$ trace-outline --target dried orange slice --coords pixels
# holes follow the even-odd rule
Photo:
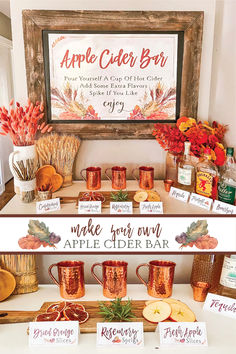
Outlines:
[[[54,303],[49,306],[46,311],[48,313],[58,311],[58,312],[62,312],[65,308],[67,305],[65,301],[60,302]]]
[[[65,315],[66,320],[73,321],[78,321],[80,324],[86,322],[88,320],[89,316],[89,315],[86,311],[82,311],[77,309],[73,309],[69,307],[68,307],[63,311],[64,317]]]
[[[85,311],[85,307],[81,304],[73,303],[68,304],[66,307],[72,309],[77,309],[81,311]]]
[[[38,315],[35,319],[36,322],[49,321],[59,321],[61,316],[60,312],[58,311],[53,311],[55,312],[51,312],[47,313],[49,312],[43,313]]]
[[[148,195],[148,196],[147,200],[151,202],[159,202],[161,200],[160,197],[160,196],[156,191],[150,190],[151,191],[147,191]]]

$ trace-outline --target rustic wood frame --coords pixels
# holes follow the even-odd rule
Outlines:
[[[46,102],[44,73],[42,34],[42,30],[73,30],[107,32],[122,31],[133,32],[184,31],[184,47],[182,73],[181,90],[180,116],[197,116],[202,40],[204,11],[162,11],[158,12],[128,11],[69,11],[47,10],[23,10],[22,12],[25,52],[26,69],[28,93],[29,98],[34,102],[40,100]],[[54,131],[60,131],[77,134],[84,139],[150,139],[152,135],[153,123],[126,123],[107,124],[103,123],[96,124],[90,123],[75,123],[69,124],[57,123],[53,123]],[[47,121],[47,117],[45,113],[45,121]]]

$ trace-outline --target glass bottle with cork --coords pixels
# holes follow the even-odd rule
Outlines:
[[[236,166],[233,155],[234,155],[234,148],[230,147],[228,147],[226,153],[226,162],[222,170],[222,171],[218,184],[218,199],[223,202],[234,205],[235,204],[236,190]]]
[[[185,142],[184,145],[184,153],[180,160],[178,164],[177,179],[176,187],[190,192],[193,192],[195,187],[195,169],[193,164],[191,160],[190,151],[191,142]]]
[[[205,148],[204,153],[204,157],[203,161],[200,161],[196,166],[196,193],[203,196],[214,199],[218,198],[217,197],[217,192],[218,174],[218,170],[216,166],[211,160],[211,149],[209,148]]]

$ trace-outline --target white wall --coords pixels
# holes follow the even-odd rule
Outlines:
[[[12,43],[11,41],[0,35],[0,106],[5,105],[7,108],[11,99],[14,97],[13,92],[12,67],[11,53]],[[0,135],[0,161],[2,161],[3,171],[3,180],[5,184],[12,176],[9,168],[8,161],[8,155],[13,151],[13,146],[11,140],[8,136],[4,136]]]
[[[212,78],[209,115],[210,121],[216,121],[221,122],[227,125],[229,129],[226,135],[226,142],[228,146],[232,146],[236,149],[236,41],[235,37],[236,31],[236,0],[216,0],[216,16],[214,42],[214,46],[212,70]]]
[[[198,117],[204,120],[208,118],[211,77],[211,71],[214,29],[215,0],[147,0],[143,2],[135,0],[122,0],[118,1],[102,0],[98,1],[92,0],[59,0],[55,1],[49,0],[41,0],[39,3],[32,0],[11,0],[11,12],[14,54],[15,97],[20,101],[25,101],[27,97],[24,50],[21,13],[23,9],[36,9],[85,10],[136,10],[151,11],[170,10],[201,11],[205,11],[202,56]],[[144,163],[153,164],[156,168],[156,177],[163,177],[165,155],[154,139],[150,140],[90,141],[83,142],[78,155],[76,166],[76,174],[78,177],[78,171],[86,166],[95,164],[103,167],[115,164],[127,164],[130,170],[135,164],[139,165]],[[177,264],[175,282],[188,282],[190,274],[192,261],[192,256],[161,256],[157,255],[153,256],[108,256],[54,256],[37,256],[39,275],[40,282],[48,282],[49,278],[47,272],[48,265],[63,259],[69,259],[73,258],[80,259],[86,262],[86,282],[92,282],[90,271],[91,264],[96,261],[102,261],[106,259],[113,258],[126,259],[129,263],[129,282],[137,282],[135,271],[136,266],[142,262],[160,258],[165,259],[176,260]]]

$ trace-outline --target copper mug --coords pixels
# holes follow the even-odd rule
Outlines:
[[[150,296],[157,297],[166,298],[172,296],[172,289],[174,276],[174,272],[176,263],[168,261],[155,260],[149,262],[149,264],[144,263],[139,265],[136,270],[136,274],[142,283],[147,287],[147,291]],[[145,266],[149,268],[149,273],[148,282],[146,283],[139,273],[139,268]]]
[[[107,168],[105,171],[105,175],[106,175],[108,179],[112,181],[112,188],[117,190],[126,189],[126,167],[119,166],[115,166],[111,168]],[[112,172],[112,177],[111,179],[107,172],[109,170],[113,171]]]
[[[86,183],[87,189],[90,190],[97,190],[101,188],[101,168],[99,167],[89,167],[85,169],[82,169],[80,173],[80,174],[82,178]],[[86,178],[83,174],[83,171],[86,171]]]
[[[138,178],[135,176],[135,172],[138,168],[139,170],[139,187],[142,189],[149,190],[153,188],[154,186],[154,169],[153,167],[145,166],[141,166],[141,167],[133,169],[132,171],[132,175],[138,182]]]
[[[96,263],[92,265],[91,270],[92,275],[96,279],[99,284],[103,286],[103,295],[108,298],[118,298],[126,296],[127,290],[127,269],[128,263],[121,261],[117,261],[109,260],[102,263]],[[94,272],[94,268],[97,266],[102,267],[103,281],[100,280]]]
[[[54,283],[59,286],[60,290],[60,294],[62,298],[69,299],[76,299],[85,296],[84,273],[84,262],[80,261],[62,261],[56,264],[53,264],[49,267],[48,272]],[[58,273],[59,283],[57,280],[52,274],[52,268],[56,265],[58,269]]]

